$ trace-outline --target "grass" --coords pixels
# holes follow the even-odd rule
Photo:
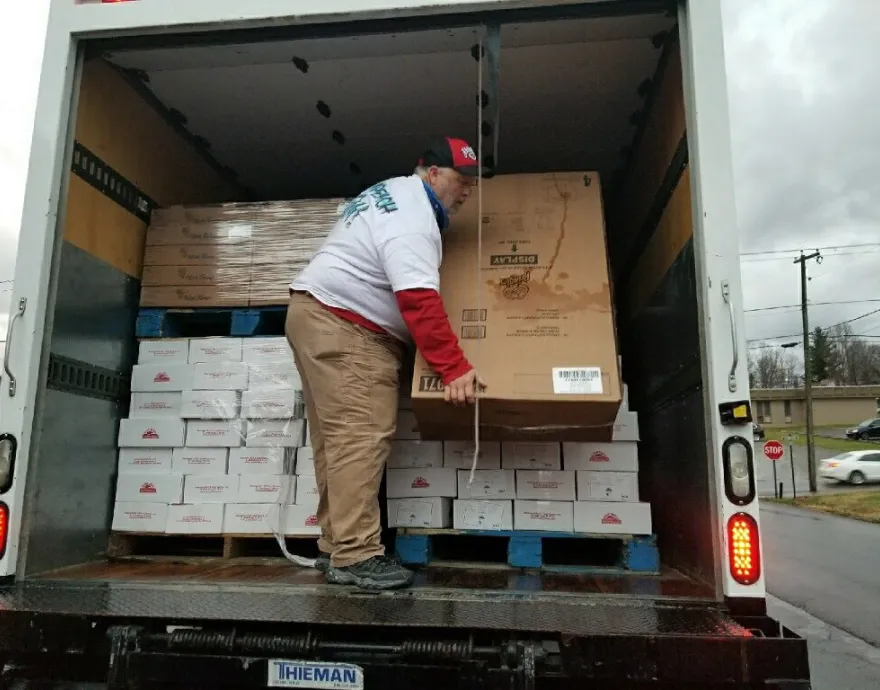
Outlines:
[[[870,450],[875,443],[865,442],[830,437],[814,434],[814,441],[815,447],[833,451],[841,452],[857,450]],[[792,433],[798,434],[798,438],[791,443],[796,446],[806,446],[806,433],[804,428],[786,427],[765,427],[765,440],[777,439],[787,446],[789,442],[784,440],[785,436]]]
[[[880,523],[880,490],[871,490],[836,494],[814,495],[795,498],[776,499],[772,498],[762,498],[761,502],[765,501],[814,510],[873,523]]]

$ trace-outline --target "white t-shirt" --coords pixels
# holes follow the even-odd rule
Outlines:
[[[307,291],[325,305],[351,311],[378,325],[400,340],[408,341],[411,337],[399,311],[394,292],[422,288],[439,290],[439,268],[443,257],[439,226],[422,181],[417,175],[389,179],[372,186],[347,204],[340,218],[308,265],[291,283],[291,289]]]

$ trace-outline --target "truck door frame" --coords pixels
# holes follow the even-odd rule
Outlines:
[[[737,505],[727,497],[724,476],[725,444],[732,439],[744,440],[752,452],[751,418],[735,424],[722,424],[719,405],[750,401],[739,260],[739,238],[736,213],[721,0],[679,0],[679,15],[689,163],[693,171],[691,178],[695,266],[697,290],[706,437],[714,486],[712,491],[716,582],[729,602],[742,602],[765,610],[765,584],[763,572],[753,585],[740,585],[731,576],[728,554],[727,524],[734,514],[745,513],[753,518],[761,535],[757,494],[746,505]]]

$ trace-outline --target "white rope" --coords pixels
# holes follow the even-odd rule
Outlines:
[[[483,35],[481,34],[478,45],[477,110],[477,156],[478,160],[477,183],[477,253],[475,283],[476,301],[476,312],[478,321],[477,342],[475,348],[475,371],[479,374],[481,358],[480,354],[482,337],[479,331],[481,308],[481,270],[482,248],[482,228],[483,206],[482,183],[483,147],[482,122],[483,52]],[[480,452],[480,393],[479,376],[474,382],[475,393],[474,416],[474,449],[468,484],[470,486],[473,482]]]
[[[296,465],[299,459],[295,459],[287,465],[287,484],[280,493],[278,502],[277,523],[269,526],[285,558],[296,565],[302,567],[315,568],[316,559],[308,558],[293,554],[288,550],[284,530],[284,518],[287,506],[291,504],[291,495],[296,479]],[[285,455],[291,451],[285,449]],[[289,420],[289,424],[297,420]]]

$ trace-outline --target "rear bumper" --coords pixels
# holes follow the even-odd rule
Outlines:
[[[359,664],[364,670],[365,687],[400,688],[518,687],[525,688],[623,687],[632,688],[809,688],[806,642],[763,615],[737,621],[713,604],[588,597],[546,597],[421,593],[409,595],[362,595],[319,588],[309,591],[249,591],[243,587],[136,586],[112,587],[104,586],[27,585],[0,591],[0,653],[7,677],[45,677],[54,680],[110,682],[110,688],[146,686],[201,688],[266,687],[270,659],[305,659]],[[167,626],[186,626],[175,632]]]

